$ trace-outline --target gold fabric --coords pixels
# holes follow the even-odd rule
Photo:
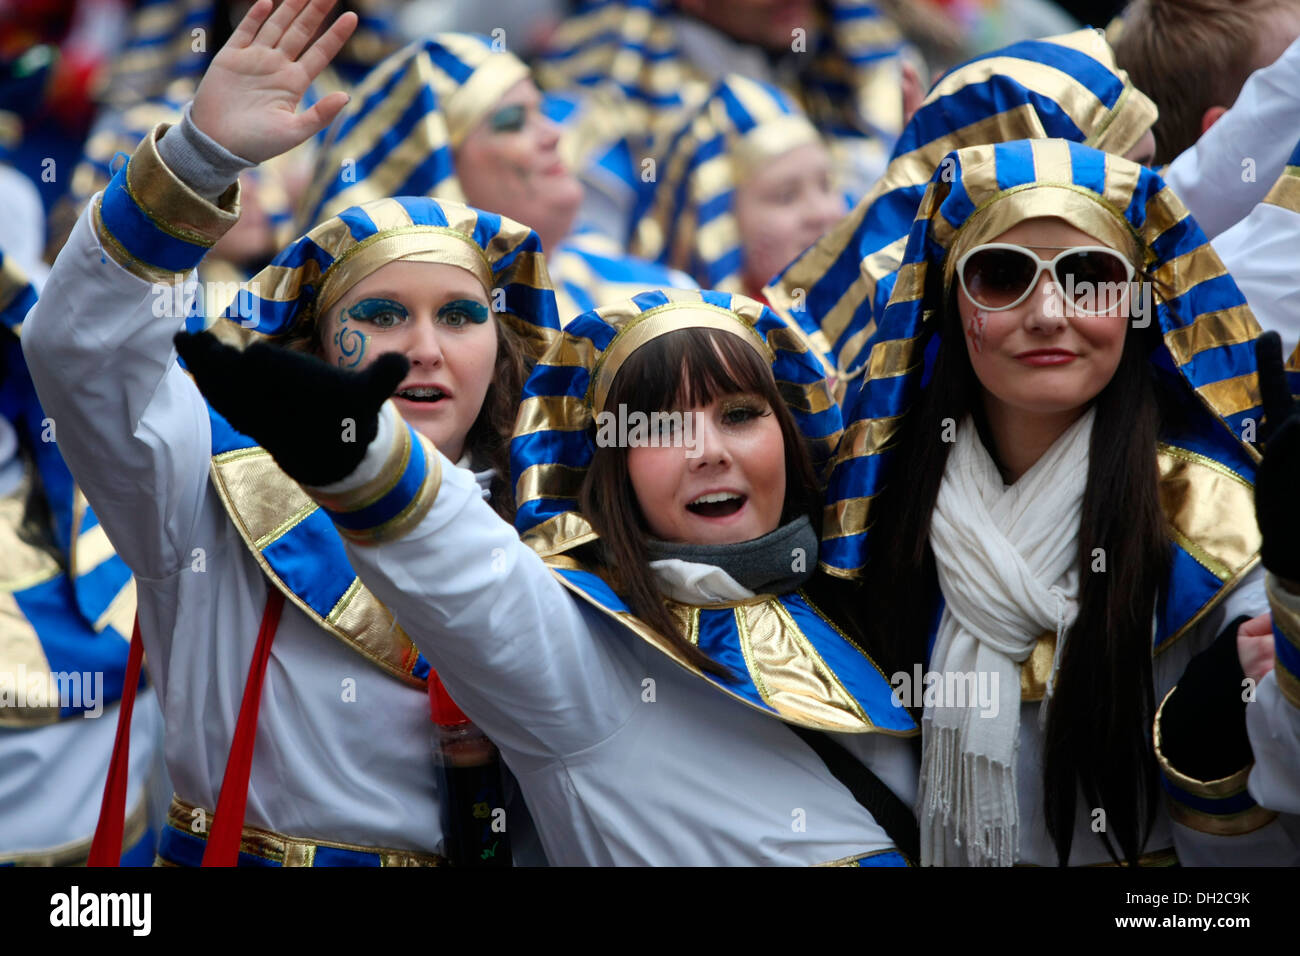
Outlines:
[[[748,672],[763,699],[785,722],[818,730],[847,733],[876,733],[904,737],[914,736],[920,731],[900,732],[875,726],[804,636],[777,597],[762,595],[752,599],[696,607],[668,601],[668,609],[683,625],[682,634],[698,634],[698,616],[701,609],[731,608],[734,613]],[[555,577],[573,593],[624,626],[697,676],[709,679],[674,646],[638,618],[628,613],[612,611],[557,572]],[[720,683],[711,685],[759,712],[769,713]],[[550,567],[582,567],[570,558],[547,558]],[[863,656],[879,671],[878,665],[863,651]]]
[[[317,299],[317,314],[322,317],[349,290],[370,274],[395,261],[410,261],[452,265],[468,271],[480,282],[486,295],[490,296],[493,285],[491,266],[479,245],[470,237],[456,230],[444,227],[406,225],[378,233],[347,250],[327,270],[321,284]]]
[[[1287,166],[1282,175],[1266,196],[1263,201],[1296,212],[1300,212],[1300,166]]]
[[[1300,650],[1300,615],[1282,598],[1284,587],[1277,578],[1270,573],[1266,577],[1267,592],[1275,630],[1281,633],[1283,638]],[[1300,708],[1300,678],[1281,667],[1275,667],[1273,672],[1279,690],[1293,706]],[[1292,602],[1296,596],[1290,595]]]
[[[1020,685],[1022,702],[1035,702],[1043,700],[1046,695],[1047,682],[1051,678],[1056,644],[1056,633],[1048,630],[1038,637],[1027,659],[1020,664]]]
[[[169,126],[162,122],[139,145],[130,159],[126,179],[126,188],[144,216],[159,229],[177,238],[209,248],[237,221],[239,214],[239,184],[233,184],[214,204],[200,197],[181,181],[162,161],[157,151],[157,142]],[[130,253],[106,227],[102,217],[102,193],[94,204],[92,220],[101,245],[119,265],[146,281],[169,284],[175,280],[175,273],[142,260]]]
[[[269,580],[311,620],[389,674],[413,686],[424,687],[425,681],[412,675],[419,653],[388,610],[357,580],[325,618],[308,606],[280,579],[262,554],[262,550],[318,506],[283,472],[264,449],[251,447],[214,456],[211,465],[211,479],[234,525]]]
[[[1257,805],[1235,814],[1213,814],[1192,808],[1179,802],[1166,792],[1166,806],[1175,821],[1200,832],[1229,836],[1246,834],[1265,826],[1277,817],[1277,812]],[[1164,706],[1175,691],[1175,686],[1163,699],[1157,711],[1154,723],[1154,745],[1156,758],[1162,772],[1174,785],[1196,796],[1212,800],[1220,800],[1246,792],[1251,764],[1227,777],[1210,781],[1201,781],[1182,773],[1172,766],[1162,751],[1161,718]]]
[[[297,866],[312,867],[317,848],[321,847],[376,854],[381,858],[381,867],[423,867],[447,865],[447,860],[439,855],[404,849],[379,848],[356,844],[295,837],[278,832],[244,825],[238,852],[251,854],[287,867]],[[174,795],[167,816],[168,825],[205,842],[214,822],[214,813],[189,803]]]
[[[732,334],[744,341],[769,365],[773,360],[773,354],[761,336],[732,311],[703,302],[671,303],[648,310],[625,324],[602,354],[593,370],[588,396],[588,403],[594,415],[604,411],[607,396],[620,368],[637,349],[663,335],[685,328],[708,328]]]
[[[954,233],[944,267],[945,288],[951,288],[957,263],[967,250],[994,239],[1027,219],[1049,217],[1061,219],[1105,245],[1123,252],[1136,269],[1141,269],[1143,263],[1138,251],[1141,247],[1140,241],[1121,211],[1104,203],[1080,188],[1062,183],[1039,183],[1030,188],[1008,190],[982,206]],[[1054,144],[1058,141],[1042,141]]]
[[[54,578],[61,571],[53,555],[26,542],[20,534],[32,479],[30,467],[23,482],[14,493],[0,500],[0,693],[12,698],[14,706],[0,705],[0,728],[32,727],[57,722],[61,716],[58,698],[50,699],[51,670],[37,632],[17,603],[13,594]]]

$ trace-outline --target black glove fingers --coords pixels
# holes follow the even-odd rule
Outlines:
[[[405,356],[398,353],[383,353],[365,370],[367,394],[376,408],[382,405],[394,392],[409,372],[410,362]]]
[[[1283,360],[1280,336],[1276,331],[1270,331],[1260,336],[1256,341],[1256,352],[1260,389],[1269,435],[1274,435],[1285,419],[1292,413],[1294,404],[1290,391],[1289,383]]]

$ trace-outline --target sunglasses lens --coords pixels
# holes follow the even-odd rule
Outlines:
[[[1036,276],[1036,263],[1028,254],[1008,249],[983,249],[966,259],[962,275],[967,294],[977,305],[991,309],[1005,308],[1023,295]]]
[[[1104,312],[1118,305],[1127,289],[1128,271],[1126,261],[1117,254],[1098,251],[1083,251],[1068,255],[1059,262],[1057,269],[1062,281],[1063,288],[1070,291],[1075,304],[1082,309],[1093,312]]]

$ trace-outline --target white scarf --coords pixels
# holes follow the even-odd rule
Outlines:
[[[937,674],[972,674],[996,689],[997,711],[971,706],[926,706],[923,716],[923,752],[919,799],[923,865],[1012,865],[1018,857],[1019,812],[1015,777],[1020,721],[1020,667],[1044,629],[1056,631],[1056,657],[1039,718],[1044,719],[1067,630],[1077,617],[1078,535],[1094,412],[1089,408],[1014,485],[1005,486],[970,417],[963,422],[947,462],[931,523],[931,542],[945,604],[929,669]]]

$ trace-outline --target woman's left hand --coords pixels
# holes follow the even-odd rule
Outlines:
[[[1280,338],[1276,332],[1268,332],[1256,340],[1258,373],[1265,417],[1264,453],[1256,474],[1255,487],[1256,518],[1262,535],[1261,557],[1264,567],[1283,582],[1300,583],[1300,508],[1297,504],[1297,490],[1300,486],[1300,408],[1292,398],[1286,369],[1283,362]]]
[[[1243,623],[1237,631],[1237,649],[1243,673],[1257,685],[1273,668],[1275,653],[1271,613],[1265,613]]]

